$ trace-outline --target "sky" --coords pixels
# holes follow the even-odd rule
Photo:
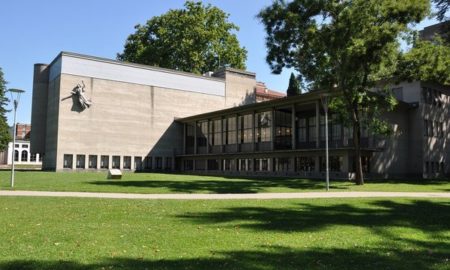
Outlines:
[[[112,59],[116,58],[117,53],[122,52],[125,41],[129,34],[133,33],[135,24],[144,24],[149,18],[163,14],[169,10],[183,7],[184,0],[79,0],[75,1],[47,0],[2,0],[0,12],[0,65],[4,74],[4,78],[8,83],[6,88],[18,88],[27,91],[21,96],[17,115],[17,123],[31,123],[31,110],[33,67],[35,63],[50,63],[61,51],[65,51]],[[240,30],[237,34],[240,44],[246,48],[248,52],[246,65],[248,70],[256,73],[257,80],[265,82],[270,89],[285,92],[291,71],[287,70],[279,75],[272,74],[268,65],[265,60],[267,50],[265,46],[265,34],[263,26],[256,17],[257,13],[272,2],[271,0],[246,1],[241,0],[210,0],[202,2],[211,4],[220,8],[229,14],[229,20],[239,26]],[[433,19],[428,19],[417,25],[416,30],[437,22]],[[13,121],[12,113],[8,113],[8,122],[11,126]]]

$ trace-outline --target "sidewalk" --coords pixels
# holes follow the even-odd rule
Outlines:
[[[0,191],[0,196],[15,196],[38,197],[65,197],[88,198],[130,199],[145,199],[150,200],[159,199],[182,200],[218,200],[241,199],[294,199],[317,198],[450,198],[450,192],[316,192],[294,193],[255,193],[233,194],[143,194],[121,193],[105,193],[83,192],[62,192],[40,191]]]

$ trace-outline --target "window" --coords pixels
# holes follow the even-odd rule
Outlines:
[[[295,160],[297,160],[297,165],[296,163],[297,171],[306,172],[310,172],[315,170],[315,162],[314,158],[310,157],[299,157]]]
[[[207,161],[208,165],[207,163],[208,170],[213,170],[211,171],[218,170],[219,170],[219,164],[220,160],[216,159],[210,159]]]
[[[188,171],[192,171],[193,169],[193,164],[194,164],[193,160],[184,160],[184,170]]]
[[[172,158],[170,157],[166,157],[165,160],[165,170],[171,170],[172,168]]]
[[[222,123],[221,119],[217,119],[215,120],[211,120],[209,123],[209,144],[212,146],[218,146],[222,145]]]
[[[329,156],[329,168],[330,172],[341,172],[341,166],[343,162],[343,157],[341,156]],[[326,158],[323,156],[321,156],[320,159],[320,166],[319,168],[321,172],[325,172],[326,170]]]
[[[28,160],[28,151],[24,150],[21,152],[21,161],[23,162],[27,162]]]
[[[76,168],[83,169],[85,168],[85,155],[76,155]]]
[[[288,158],[275,158],[275,170],[278,171],[282,172],[286,172],[290,170],[290,159]]]
[[[292,147],[291,132],[292,121],[291,117],[292,115],[290,112],[280,111],[275,111],[275,142],[274,140],[275,146],[279,149],[288,149]]]
[[[113,156],[112,159],[112,168],[115,169],[120,169],[120,156]]]
[[[325,140],[325,116],[321,115],[319,119],[320,120],[319,122],[320,130],[319,135],[320,133],[320,140],[323,141]]]
[[[102,155],[101,158],[100,163],[101,161],[100,166],[100,168],[103,169],[108,169],[109,167],[109,156],[105,155]]]
[[[272,121],[271,112],[260,112],[255,115],[255,122],[256,136],[255,141],[258,142],[270,142],[271,140],[271,129]]]
[[[307,133],[306,135],[307,130],[306,121],[307,123],[306,118],[302,118],[298,119],[298,139],[299,142],[306,142],[307,140]]]
[[[15,148],[19,148],[21,146],[19,144],[15,144]]]
[[[29,145],[27,144],[22,144],[22,148],[24,148],[28,149],[29,147]]]
[[[195,135],[195,126],[192,124],[186,124],[186,152],[189,154],[193,154],[194,152]]]
[[[97,169],[97,155],[89,155],[88,160],[89,158],[88,163],[89,170],[90,169]]]
[[[242,115],[238,117],[238,143],[242,144],[245,143],[252,143],[253,141],[253,131],[252,118],[253,118],[252,114],[248,114],[246,115]]]
[[[142,157],[134,157],[134,167],[136,171],[141,171],[142,169]]]
[[[331,129],[332,137],[332,141],[337,141],[341,140],[341,131],[342,127],[336,114],[333,114],[332,117],[332,131]]]
[[[223,170],[225,171],[229,171],[234,170],[235,166],[234,167],[235,163],[235,160],[233,159],[224,159],[223,162]]]
[[[36,162],[36,156],[37,158],[36,154],[32,153],[34,154],[30,154],[30,162]]]
[[[269,159],[267,158],[262,158],[258,159],[255,159],[255,170],[258,171],[268,171],[269,169]]]
[[[226,129],[227,131],[226,135],[225,144],[229,144],[228,145],[232,144],[236,144],[236,117],[232,116],[233,117],[228,117],[226,120]]]
[[[161,170],[163,168],[162,165],[163,167],[162,162],[162,157],[155,157],[155,167],[157,170]]]
[[[127,169],[127,170],[131,169],[131,157],[129,156],[125,156],[123,159],[123,169]]]
[[[19,161],[19,152],[20,151],[16,150],[14,152],[14,161]]]
[[[73,155],[65,154],[64,153],[63,160],[63,168],[72,169],[73,159]]]
[[[316,140],[316,118],[315,116],[313,117],[309,117],[308,120],[308,141],[311,142],[315,142]]]
[[[207,143],[208,129],[208,121],[199,121],[197,124],[197,146],[200,147],[206,147]]]
[[[238,162],[238,170],[241,171],[251,171],[253,170],[252,165],[252,159],[239,159]]]

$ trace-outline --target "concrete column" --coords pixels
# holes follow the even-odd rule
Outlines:
[[[210,153],[210,145],[209,147],[210,139],[210,132],[211,134],[210,125],[210,121],[212,120],[208,119],[207,122],[207,133],[205,137],[206,137],[206,153]]]
[[[100,169],[101,161],[101,155],[97,155],[96,164],[96,169]]]
[[[292,119],[291,126],[291,131],[292,145],[292,149],[296,150],[296,132],[297,134],[296,127],[296,111],[295,104],[292,105],[291,114],[291,121]]]
[[[76,168],[76,154],[72,154],[72,170],[75,170]],[[20,151],[19,153],[19,159],[20,157]]]
[[[275,124],[276,126],[275,117],[275,113],[274,108],[272,108],[271,113],[271,117],[272,121],[271,126],[271,145],[270,149],[273,151],[275,148]]]
[[[123,165],[124,161],[124,156],[119,156],[119,164],[120,162],[119,169],[122,170],[123,170],[124,166],[123,167],[124,163]]]
[[[236,114],[235,128],[236,130],[235,134],[236,144],[236,152],[240,151],[239,150],[238,134],[238,129],[239,125],[238,120],[239,120],[239,116]]]
[[[197,148],[197,121],[195,121],[194,124],[194,154],[197,154],[198,153]]]
[[[320,146],[320,107],[319,100],[317,100],[315,105],[316,105],[316,138],[316,148],[319,148]]]
[[[187,131],[187,127],[186,123],[183,123],[183,152],[181,153],[186,154],[187,154],[186,147],[186,141]]]
[[[256,151],[256,147],[255,143],[256,137],[255,139],[256,134],[255,123],[255,111],[253,111],[252,114],[252,151]]]

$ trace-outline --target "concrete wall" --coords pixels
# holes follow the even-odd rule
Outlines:
[[[37,127],[39,122],[43,128],[37,128],[33,142],[37,150],[45,150],[43,169],[54,169],[59,170],[63,168],[65,154],[73,155],[73,168],[76,167],[76,155],[85,155],[85,167],[88,167],[88,155],[97,155],[98,162],[101,155],[109,156],[110,164],[113,156],[120,156],[122,166],[124,156],[139,157],[143,159],[147,156],[175,159],[175,155],[181,154],[183,128],[174,119],[221,109],[242,104],[247,93],[252,94],[256,83],[254,74],[235,70],[232,74],[224,73],[223,78],[207,78],[197,75],[85,56],[67,53],[61,53],[46,70],[46,74],[36,71],[36,78],[33,91],[36,95],[36,100],[33,104],[33,117]],[[83,110],[80,106],[78,100],[70,91],[83,82],[85,86],[85,96],[92,101],[92,107]],[[38,80],[46,76],[49,81],[47,86]]]

